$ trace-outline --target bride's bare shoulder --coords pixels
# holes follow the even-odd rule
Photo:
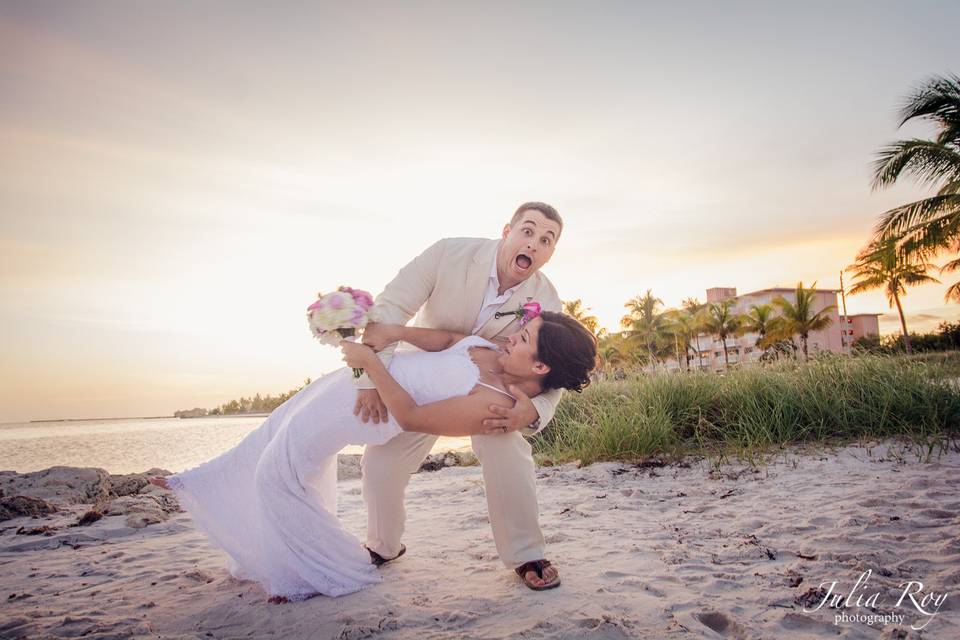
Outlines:
[[[483,398],[485,402],[493,403],[508,406],[512,406],[516,399],[504,389],[500,388],[503,384],[498,381],[487,381],[480,379],[470,393],[471,396]]]

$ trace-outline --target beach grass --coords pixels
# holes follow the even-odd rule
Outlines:
[[[902,355],[899,356],[913,362],[918,362],[930,365],[930,370],[934,375],[950,377],[956,378],[960,378],[960,351],[938,351],[932,352],[916,353],[908,356]]]
[[[791,361],[733,370],[723,375],[712,373],[674,373],[638,374],[623,381],[597,381],[580,394],[566,392],[550,425],[533,439],[534,452],[542,463],[579,460],[584,464],[605,460],[634,460],[655,457],[674,459],[693,454],[712,456],[732,454],[752,460],[765,452],[794,443],[844,443],[862,439],[906,437],[930,456],[946,449],[960,433],[960,388],[956,376],[960,353],[941,357],[872,356],[845,357],[828,355],[806,363]]]

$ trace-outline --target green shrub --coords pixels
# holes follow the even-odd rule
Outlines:
[[[926,443],[956,437],[960,428],[960,389],[950,375],[956,358],[877,356],[844,357],[826,355],[808,363],[790,361],[732,371],[723,375],[708,373],[660,373],[627,380],[595,383],[581,394],[566,393],[551,424],[532,440],[536,454],[557,461],[579,459],[585,463],[601,460],[634,459],[657,455],[671,457],[729,448],[749,453],[791,443],[845,441],[866,437],[907,436]]]

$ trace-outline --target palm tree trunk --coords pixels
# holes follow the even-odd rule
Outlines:
[[[908,332],[902,307],[898,294],[894,291],[893,295],[898,311],[900,317],[904,347],[907,354],[911,354],[912,350]]]
[[[682,366],[680,361],[679,346],[679,340],[675,333],[674,337],[675,339],[675,354],[678,366],[678,369],[682,371]]]
[[[725,334],[720,337],[723,346],[725,361],[725,369],[729,370],[729,363],[727,346],[725,340]]]
[[[802,348],[804,356],[804,360],[808,362],[808,334],[804,333],[801,336]]]
[[[699,332],[696,337],[697,351],[699,363],[699,368],[702,372],[703,367],[703,363],[702,354],[701,348],[699,340]]]

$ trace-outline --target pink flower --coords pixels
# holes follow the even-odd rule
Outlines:
[[[529,301],[514,311],[497,311],[493,316],[498,319],[504,316],[515,316],[518,320],[521,327],[531,320],[539,316],[541,312],[541,305],[535,301]]]
[[[372,295],[366,291],[360,290],[353,290],[354,299],[358,305],[368,311],[373,306],[374,302]]]
[[[341,296],[335,294],[330,296],[328,300],[330,307],[334,309],[338,309],[342,308],[344,302]]]
[[[373,305],[374,303],[372,295],[366,291],[345,286],[340,286],[337,291],[349,294],[353,298],[354,302],[365,310],[369,310]]]
[[[534,300],[523,305],[521,309],[523,313],[523,317],[519,321],[521,326],[538,317],[541,312],[541,305]]]
[[[307,311],[309,312],[318,309],[322,308],[323,306],[324,301],[322,299],[316,301],[309,306],[308,305]]]

